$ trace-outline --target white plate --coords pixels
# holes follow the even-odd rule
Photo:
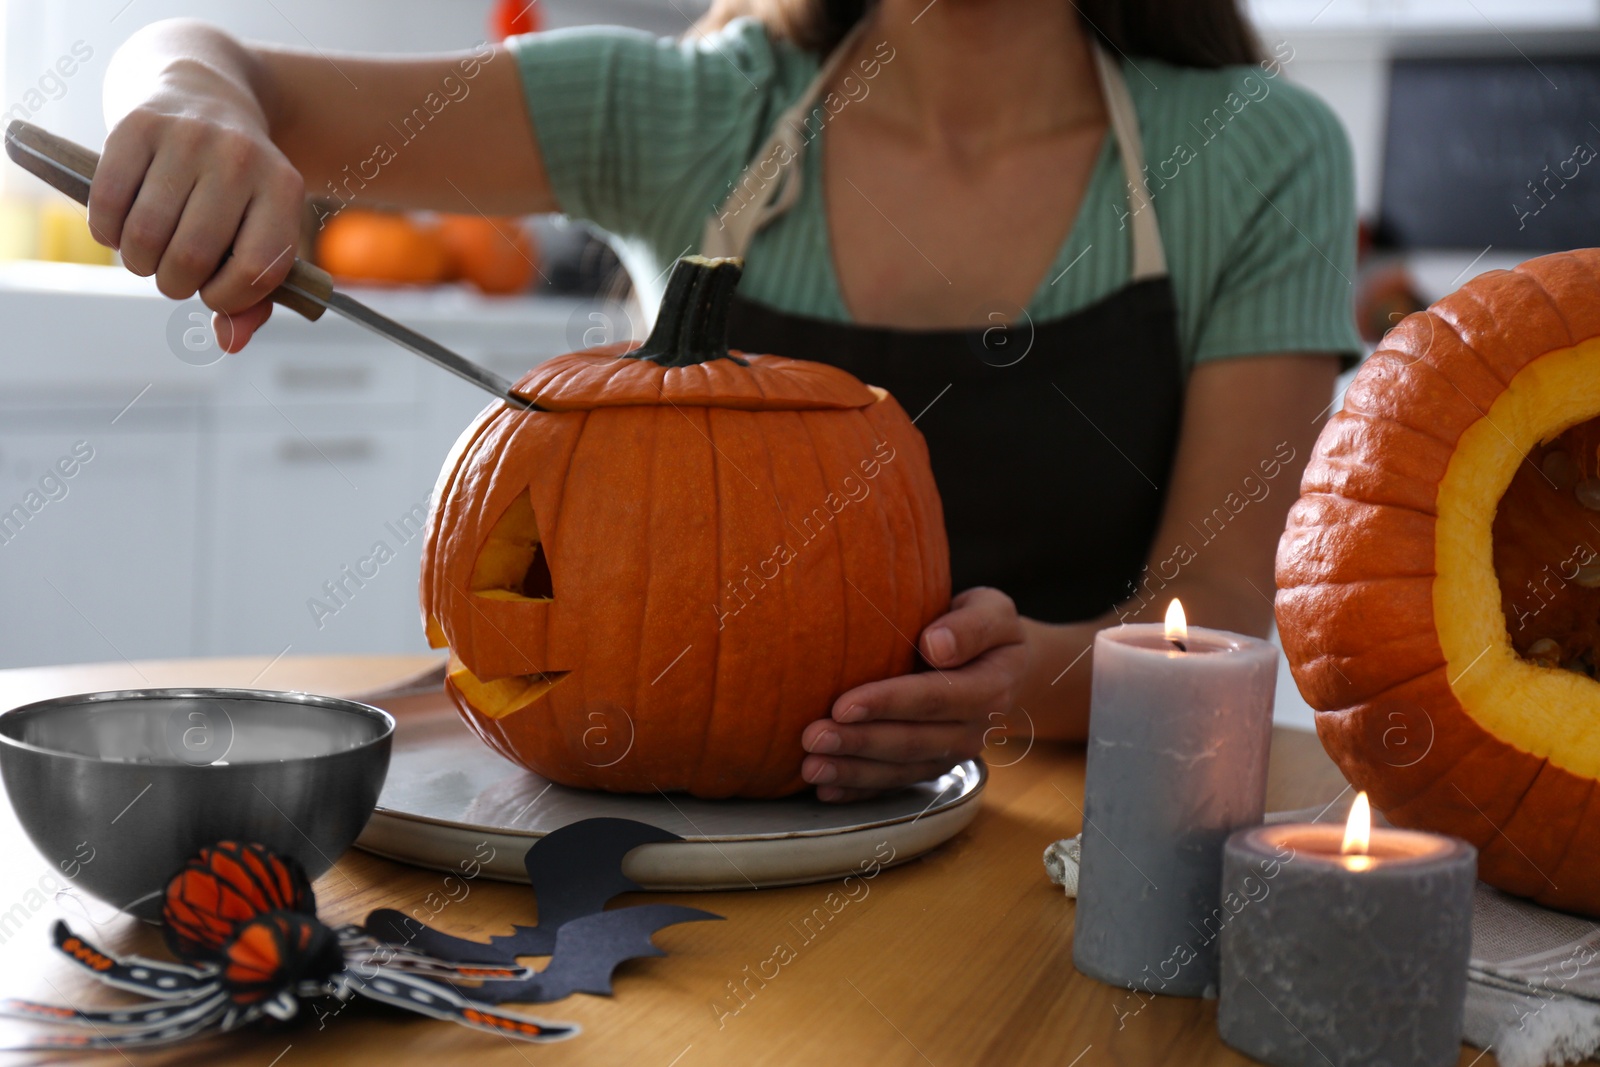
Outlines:
[[[681,795],[622,795],[563,787],[504,760],[470,733],[442,692],[375,701],[396,714],[398,723],[389,773],[376,810],[356,844],[375,854],[433,869],[456,871],[476,860],[488,877],[527,882],[522,859],[533,840],[566,824],[590,817],[632,818],[679,834],[685,841],[639,846],[624,861],[624,873],[646,889],[663,891],[757,888],[828,880],[903,863],[929,851],[961,831],[976,815],[987,772],[980,760],[965,761],[938,778],[878,798],[846,805],[821,803],[808,793],[777,800],[700,800]]]

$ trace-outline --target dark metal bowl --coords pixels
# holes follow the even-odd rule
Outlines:
[[[77,886],[119,909],[149,920],[159,917],[162,891],[171,875],[200,847],[225,839],[257,842],[300,861],[313,879],[327,870],[358,836],[374,809],[388,769],[394,721],[387,712],[352,701],[302,693],[225,689],[164,689],[94,693],[39,702],[0,713],[0,778],[23,827],[42,854]]]

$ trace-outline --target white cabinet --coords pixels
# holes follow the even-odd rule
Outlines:
[[[233,429],[215,435],[207,473],[208,545],[198,651],[204,654],[308,654],[424,651],[416,596],[421,526],[432,478],[423,474],[412,430],[398,419],[338,417],[297,409],[272,428]]]
[[[490,396],[332,314],[313,324],[281,311],[242,354],[215,360],[173,348],[172,324],[187,325],[183,309],[159,297],[149,282],[115,270],[55,265],[0,264],[0,321],[7,324],[8,344],[0,366],[0,514],[39,491],[42,504],[0,542],[0,666],[199,655],[386,653],[424,650],[416,600],[421,531],[431,490],[450,445]],[[569,349],[569,322],[582,320],[587,304],[553,297],[495,300],[449,289],[425,292],[361,292],[358,298],[514,380],[542,359]],[[81,439],[95,450],[57,500],[46,500],[38,482]]]
[[[38,665],[76,661],[150,658],[181,654],[192,648],[196,593],[198,433],[192,409],[150,410],[112,425],[113,409],[27,417],[0,413],[0,530],[0,666]]]

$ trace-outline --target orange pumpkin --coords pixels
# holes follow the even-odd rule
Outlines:
[[[453,275],[470,282],[484,293],[499,295],[516,293],[526,289],[536,273],[534,244],[520,221],[512,218],[493,219],[474,215],[442,215],[437,222],[437,232],[447,251]]]
[[[1480,848],[1480,876],[1496,886],[1555,907],[1600,915],[1600,506],[1600,249],[1538,257],[1511,271],[1491,271],[1395,327],[1361,369],[1317,443],[1279,548],[1277,614],[1283,644],[1301,692],[1317,711],[1317,732],[1348,778],[1397,824],[1457,834]]]
[[[449,253],[437,230],[400,213],[345,209],[327,221],[318,235],[316,255],[318,264],[340,279],[381,284],[433,284],[448,277],[450,264]]]
[[[941,506],[921,436],[892,396],[828,365],[727,351],[725,316],[739,272],[737,261],[690,258],[677,264],[650,339],[553,357],[522,379],[515,389],[540,407],[531,413],[493,404],[462,435],[443,467],[424,541],[420,603],[431,644],[450,649],[447,688],[468,725],[500,754],[563,784],[619,791],[686,791],[702,797],[772,797],[800,790],[801,731],[852,686],[911,670],[918,631],[949,606],[949,569]]]

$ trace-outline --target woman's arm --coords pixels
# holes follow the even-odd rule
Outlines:
[[[862,685],[838,697],[830,718],[809,725],[801,738],[809,753],[802,771],[824,800],[847,800],[918,780],[978,753],[993,729],[1019,742],[1030,727],[1039,738],[1077,740],[1086,736],[1094,633],[1122,622],[1159,620],[1172,596],[1180,598],[1194,624],[1265,636],[1271,622],[1275,547],[1309,453],[1329,407],[1338,361],[1331,355],[1282,355],[1223,360],[1201,364],[1190,376],[1170,488],[1139,595],[1092,621],[1053,625],[1019,617],[1009,598],[994,590],[969,590],[953,600],[952,611],[930,624],[919,637],[918,648],[933,670]]]
[[[178,299],[198,293],[219,315],[219,336],[229,350],[240,348],[271,311],[264,298],[287,276],[299,232],[305,194],[332,196],[357,205],[384,204],[464,212],[527,213],[555,210],[512,58],[502,47],[449,55],[393,57],[326,54],[243,44],[214,27],[193,20],[172,20],[145,27],[117,51],[106,76],[105,107],[110,131],[90,199],[89,226],[137,275],[154,275],[162,293]]]

